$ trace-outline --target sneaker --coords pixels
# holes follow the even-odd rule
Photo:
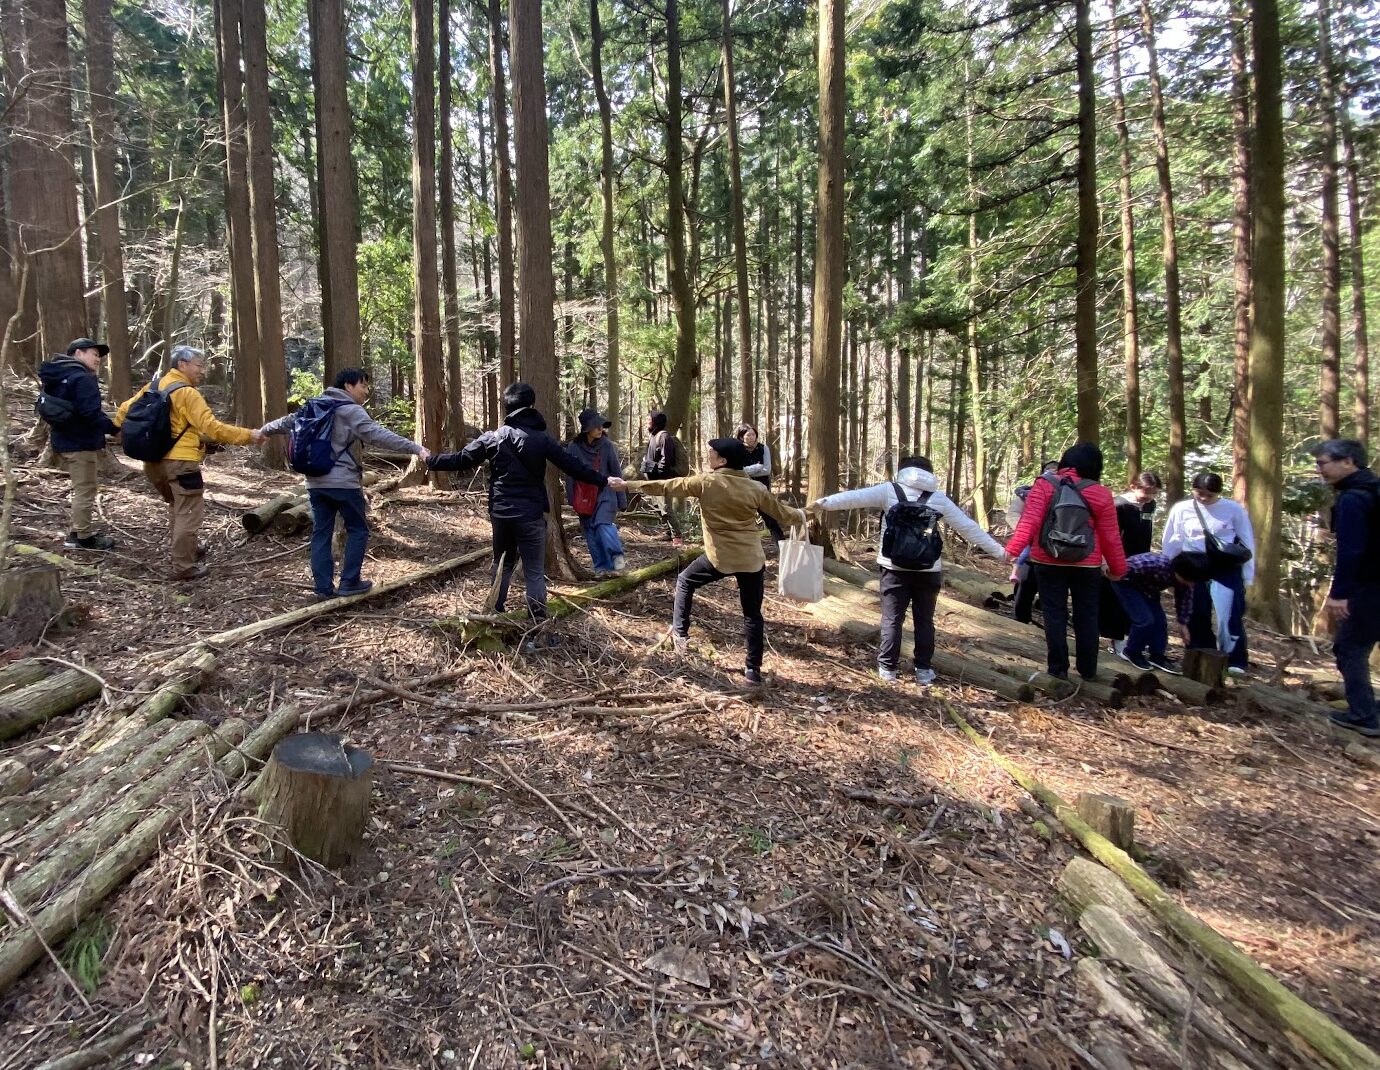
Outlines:
[[[1113,640],[1109,648],[1110,652],[1119,657],[1123,656],[1126,645],[1126,640]]]
[[[1247,669],[1240,666],[1229,666],[1226,671],[1229,676],[1240,679],[1247,676]]]
[[[1367,722],[1354,719],[1348,714],[1337,713],[1331,716],[1330,721],[1334,726],[1358,733],[1363,736],[1370,738],[1380,737],[1380,721],[1374,722]]]
[[[613,572],[620,574],[627,568],[625,554],[614,554],[613,563]]]
[[[64,547],[71,549],[80,549],[98,551],[105,551],[113,549],[116,544],[114,539],[108,536],[94,533],[84,537],[78,537],[75,532],[70,532],[64,541]]]
[[[609,570],[603,569],[598,569],[594,570],[594,578],[598,580],[607,579],[615,574]]]
[[[936,681],[937,677],[936,672],[931,668],[916,668],[915,675],[916,684],[923,687],[931,685]]]
[[[327,591],[313,591],[314,601],[322,602],[336,598],[338,594],[333,590]]]
[[[340,583],[337,589],[338,596],[345,597],[362,594],[370,590],[374,586],[373,581],[365,580],[361,580],[352,584]]]
[[[207,576],[209,570],[207,566],[203,564],[198,564],[190,568],[185,569],[175,574],[173,578],[180,582],[191,582],[200,580]]]
[[[689,637],[680,635],[672,631],[670,635],[673,649],[676,654],[687,654],[689,651]]]
[[[1119,658],[1139,670],[1144,671],[1150,671],[1152,668],[1151,662],[1142,654],[1129,654],[1125,652],[1125,647],[1123,642],[1121,650],[1117,652]]]
[[[744,668],[744,677],[747,684],[753,686],[760,686],[763,682],[763,678],[760,669],[752,668]]]
[[[1147,656],[1148,663],[1155,669],[1174,675],[1182,675],[1183,671],[1181,665],[1174,659],[1166,655],[1152,655]]]
[[[897,682],[899,678],[898,673],[895,669],[891,669],[880,665],[877,668],[877,674],[882,681],[889,683],[893,683]]]

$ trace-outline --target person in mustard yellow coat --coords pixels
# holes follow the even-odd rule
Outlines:
[[[187,582],[204,578],[208,568],[199,560],[198,533],[204,514],[204,483],[201,469],[207,441],[230,445],[262,444],[264,436],[260,431],[219,422],[198,389],[208,372],[205,353],[189,346],[177,346],[172,352],[169,371],[159,380],[158,389],[165,392],[174,386],[180,387],[169,394],[174,445],[161,461],[144,462],[145,476],[170,507],[172,579]],[[132,404],[150,388],[146,386],[121,405],[113,421],[122,426]]]

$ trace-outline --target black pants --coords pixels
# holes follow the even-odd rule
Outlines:
[[[1369,659],[1376,642],[1380,639],[1380,585],[1369,583],[1356,588],[1348,600],[1349,615],[1338,625],[1333,649],[1337,666],[1344,682],[1349,718],[1360,725],[1377,726],[1376,703],[1370,674]]]
[[[881,575],[881,639],[878,660],[878,666],[895,672],[899,665],[902,634],[907,608],[911,611],[914,634],[914,657],[916,669],[930,669],[935,645],[934,616],[937,600],[942,584],[941,571],[925,572],[899,571],[883,567]]]
[[[1023,623],[1031,623],[1034,604],[1038,594],[1038,580],[1036,572],[1036,566],[1032,563],[1027,563],[1026,577],[1017,584],[1013,609],[1013,618],[1017,621]]]
[[[1130,622],[1129,618],[1111,581],[1104,576],[1101,581],[1099,595],[1099,634],[1105,638],[1119,641],[1127,638]]]
[[[493,565],[491,577],[497,573],[499,559],[503,558],[503,570],[495,608],[500,612],[504,609],[513,571],[520,559],[523,564],[528,611],[534,619],[541,620],[546,618],[546,600],[545,551],[546,521],[544,516],[531,520],[503,520],[491,518],[492,529]]]
[[[1082,677],[1090,679],[1096,675],[1099,649],[1098,614],[1102,574],[1098,568],[1079,566],[1034,564],[1038,579],[1047,649],[1047,668],[1051,675],[1068,675],[1069,657],[1067,632],[1070,621],[1069,604],[1072,601],[1072,623],[1075,639],[1075,659],[1077,670]]]
[[[772,549],[776,550],[776,544],[782,541],[786,541],[786,535],[781,526],[775,518],[764,512],[759,512],[759,516],[764,523],[772,538]]]
[[[760,669],[764,651],[764,619],[762,615],[765,582],[765,568],[754,572],[733,573],[737,582],[744,621],[743,629],[746,648],[745,668]],[[707,556],[702,554],[680,574],[676,588],[672,627],[675,634],[684,637],[689,633],[694,590],[729,576],[712,566]]]

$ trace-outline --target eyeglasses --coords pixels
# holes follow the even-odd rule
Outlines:
[[[1316,460],[1316,468],[1321,469],[1326,465],[1331,464],[1338,463],[1339,459],[1330,457],[1318,457]]]

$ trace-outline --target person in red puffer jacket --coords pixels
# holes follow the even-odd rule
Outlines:
[[[1122,578],[1127,566],[1112,495],[1099,481],[1104,462],[1101,451],[1092,443],[1078,443],[1064,452],[1056,473],[1042,475],[1029,492],[1021,518],[1005,549],[1014,558],[1029,546],[1031,562],[1037,574],[1046,640],[1048,673],[1067,680],[1069,667],[1067,632],[1071,598],[1076,667],[1081,677],[1091,680],[1096,677],[1099,642],[1098,617],[1101,578],[1104,571],[1113,581]],[[1040,539],[1047,513],[1054,501],[1060,484],[1067,480],[1077,485],[1090,513],[1093,532],[1092,550],[1079,561],[1060,560],[1046,551]]]

